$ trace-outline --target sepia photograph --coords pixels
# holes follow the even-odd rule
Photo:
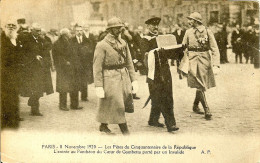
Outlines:
[[[40,1],[28,0],[0,0],[0,32],[1,94],[0,98],[1,104],[1,163],[54,163],[118,162],[127,163],[137,162],[226,163],[260,163],[260,93],[259,0],[44,0]]]

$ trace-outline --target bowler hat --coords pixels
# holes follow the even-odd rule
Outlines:
[[[145,24],[160,25],[159,24],[161,20],[161,18],[157,17],[151,17],[153,18],[149,18],[149,19],[145,21]]]

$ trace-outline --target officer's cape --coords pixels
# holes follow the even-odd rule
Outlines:
[[[162,48],[166,50],[177,49],[177,48],[181,48],[182,46],[181,44],[177,45],[176,37],[173,35],[170,34],[166,35],[160,35],[156,37],[156,41],[158,46],[158,48],[156,48],[148,52],[148,78],[151,78],[149,79],[154,80],[155,68],[155,59],[154,52],[157,51]],[[149,38],[151,39],[154,37]]]

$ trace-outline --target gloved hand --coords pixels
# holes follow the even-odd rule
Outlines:
[[[138,92],[139,87],[138,86],[138,82],[136,80],[132,82],[132,85],[133,89],[132,93],[135,94]]]
[[[219,74],[221,70],[220,68],[221,67],[217,65],[213,65],[213,72],[215,75]]]
[[[97,97],[100,98],[105,98],[105,93],[103,87],[96,87],[95,89]]]

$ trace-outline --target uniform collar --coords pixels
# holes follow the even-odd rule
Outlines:
[[[196,31],[194,32],[199,31],[201,33],[205,30],[205,26],[201,25],[199,26],[193,29]]]
[[[109,42],[114,44],[115,42],[116,44],[116,40],[117,41],[121,43],[122,41],[120,40],[123,40],[119,37],[118,39],[114,38],[116,37],[112,35],[113,34],[108,33],[105,38],[105,40]]]

